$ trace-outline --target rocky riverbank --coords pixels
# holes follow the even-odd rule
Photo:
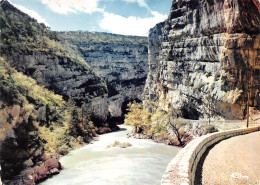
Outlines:
[[[9,183],[13,184],[17,184],[36,185],[34,184],[42,181],[54,175],[59,173],[61,169],[61,165],[59,162],[59,156],[57,155],[48,155],[44,154],[37,158],[34,162],[30,159],[23,163],[29,167],[27,168],[23,171],[11,181],[4,181],[5,184],[9,184]]]

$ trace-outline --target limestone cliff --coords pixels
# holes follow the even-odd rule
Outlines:
[[[250,106],[260,109],[259,87],[260,77],[260,60],[259,55],[260,45],[260,37],[259,33],[260,27],[260,3],[256,0],[173,0],[169,17],[166,21],[158,24],[150,30],[149,37],[149,72],[144,93],[146,100],[159,100],[160,106],[167,110],[172,108],[180,111],[184,117],[196,119],[210,113],[210,114],[230,119],[242,119],[245,115],[246,102],[249,94]]]
[[[67,146],[66,140],[69,140],[70,135],[66,134],[65,124],[69,125],[70,120],[65,115],[68,109],[65,106],[65,102],[61,96],[57,95],[41,86],[37,85],[36,81],[18,72],[0,57],[0,141],[0,153],[1,175],[4,184],[34,184],[34,182],[44,179],[50,175],[58,173],[60,166],[57,155],[47,156],[46,151],[50,152],[51,148],[56,149],[54,153],[59,152],[58,149],[62,147],[59,138],[62,138],[62,145]],[[46,139],[51,139],[55,144],[48,143]],[[57,131],[57,125],[59,130],[60,134]],[[49,124],[49,128],[45,126]]]
[[[88,142],[95,134],[96,130],[95,126],[102,126],[106,120],[108,115],[107,108],[108,104],[107,98],[108,94],[105,82],[101,77],[91,70],[74,46],[63,40],[59,34],[51,31],[44,25],[39,23],[13,6],[6,0],[0,1],[0,151],[1,177],[4,184],[34,184],[39,181],[59,172],[60,165],[57,158],[58,153],[63,154],[76,147],[84,142]],[[96,122],[94,127],[90,119]],[[52,153],[52,155],[44,155],[47,153]],[[71,98],[77,103],[75,105]]]
[[[128,36],[118,35],[106,33],[75,32],[63,32],[62,34],[65,39],[76,45],[83,56],[88,65],[106,81],[108,88],[108,98],[109,104],[108,109],[111,118],[119,118],[123,115],[122,111],[125,111],[126,105],[129,101],[135,100],[140,101],[148,71],[148,56],[147,39],[146,37]]]
[[[45,25],[39,23],[13,6],[8,1],[4,0],[0,2],[0,56],[4,57],[15,69],[37,80],[38,83],[52,90],[56,93],[62,95],[66,98],[73,98],[79,105],[83,102],[88,104],[93,118],[99,122],[106,121],[108,113],[107,110],[108,105],[107,98],[107,88],[104,80],[95,73],[84,61],[81,56],[73,46],[62,39],[58,33],[50,31]]]

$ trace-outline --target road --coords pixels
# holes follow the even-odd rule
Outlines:
[[[198,180],[204,185],[260,185],[260,131],[248,134],[234,137],[224,140],[217,144],[205,154],[204,163],[199,164],[201,172],[201,178]]]

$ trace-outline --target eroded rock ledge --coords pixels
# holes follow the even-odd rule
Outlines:
[[[149,37],[149,72],[144,93],[146,100],[154,100],[159,101],[161,107],[166,110],[173,108],[173,109],[180,110],[183,117],[195,119],[205,116],[205,112],[210,110],[212,115],[232,119],[243,119],[246,112],[246,104],[248,97],[248,91],[250,91],[249,99],[250,106],[259,109],[260,105],[259,91],[260,73],[259,47],[260,34],[259,36],[260,22],[259,12],[260,6],[259,1],[254,0],[174,0],[172,6],[168,19],[164,22],[158,24],[150,30]],[[214,102],[210,105],[209,101]]]
[[[110,121],[116,121],[116,118],[122,118],[128,102],[135,100],[139,101],[142,99],[142,95],[148,71],[148,37],[128,36],[105,33],[95,33],[79,31],[74,32],[60,32],[65,39],[74,44],[82,55],[86,63],[98,74],[105,80],[108,88],[108,102],[109,118],[113,119]]]

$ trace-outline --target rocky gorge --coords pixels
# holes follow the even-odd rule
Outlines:
[[[0,5],[0,105],[0,147],[1,177],[5,184],[34,184],[60,171],[59,154],[65,154],[70,150],[81,146],[89,142],[99,129],[111,131],[106,127],[123,121],[127,103],[134,101],[139,102],[143,101],[145,106],[155,101],[166,112],[174,111],[176,117],[183,117],[189,119],[211,118],[232,119],[245,119],[248,103],[251,111],[259,115],[260,104],[259,91],[260,76],[259,39],[260,19],[259,15],[260,5],[259,0],[173,0],[170,14],[164,22],[159,23],[150,30],[148,41],[146,37],[128,36],[105,33],[95,33],[82,31],[66,32],[54,32],[11,5],[7,0],[1,0]],[[197,132],[197,127],[192,123],[187,126]],[[23,87],[23,81],[27,83],[27,87]],[[30,84],[35,85],[31,90]]]
[[[158,24],[150,30],[149,37],[149,71],[144,93],[147,101],[149,100],[158,101],[161,107],[165,110],[173,109],[179,111],[179,115],[191,119],[197,119],[201,117],[221,117],[227,119],[241,119],[245,118],[246,112],[246,103],[258,110],[260,105],[259,90],[260,74],[259,51],[260,47],[259,43],[260,37],[259,33],[260,25],[260,19],[259,15],[260,5],[258,0],[174,0],[171,9],[169,16],[166,21]]]
[[[123,116],[126,110],[126,105],[130,102],[135,100],[139,102],[143,99],[142,95],[148,71],[148,47],[147,37],[128,36],[105,33],[95,33],[79,31],[77,32],[62,32],[63,37],[71,43],[77,46],[84,59],[91,68],[105,80],[108,90],[108,102],[109,120],[114,121],[123,121]]]
[[[106,101],[107,95],[107,88],[105,83],[84,61],[69,43],[64,43],[63,39],[56,33],[51,31],[46,27],[14,7],[7,1],[1,1],[1,35],[0,55],[19,71],[35,79],[38,83],[55,92],[62,95],[66,98],[70,97],[80,104],[80,102],[85,102],[89,104],[93,116],[104,122],[107,118],[107,105]]]
[[[101,33],[94,33],[84,32],[79,39],[88,38],[87,33],[94,41],[81,43],[71,40],[63,33],[50,31],[45,25],[41,24],[16,8],[6,0],[1,0],[0,5],[0,64],[1,68],[0,99],[1,110],[0,129],[1,133],[0,138],[1,144],[0,148],[1,164],[1,176],[4,183],[33,184],[59,172],[60,167],[58,154],[64,154],[74,148],[79,147],[82,143],[90,141],[92,137],[99,133],[110,131],[116,129],[113,120],[122,122],[122,116],[128,102],[134,100],[140,100],[147,73],[147,37],[132,37]],[[108,43],[100,42],[100,38]],[[67,35],[75,34],[68,31]],[[98,132],[96,127],[100,128]],[[109,41],[108,37],[112,37]],[[20,154],[18,156],[12,154]]]

